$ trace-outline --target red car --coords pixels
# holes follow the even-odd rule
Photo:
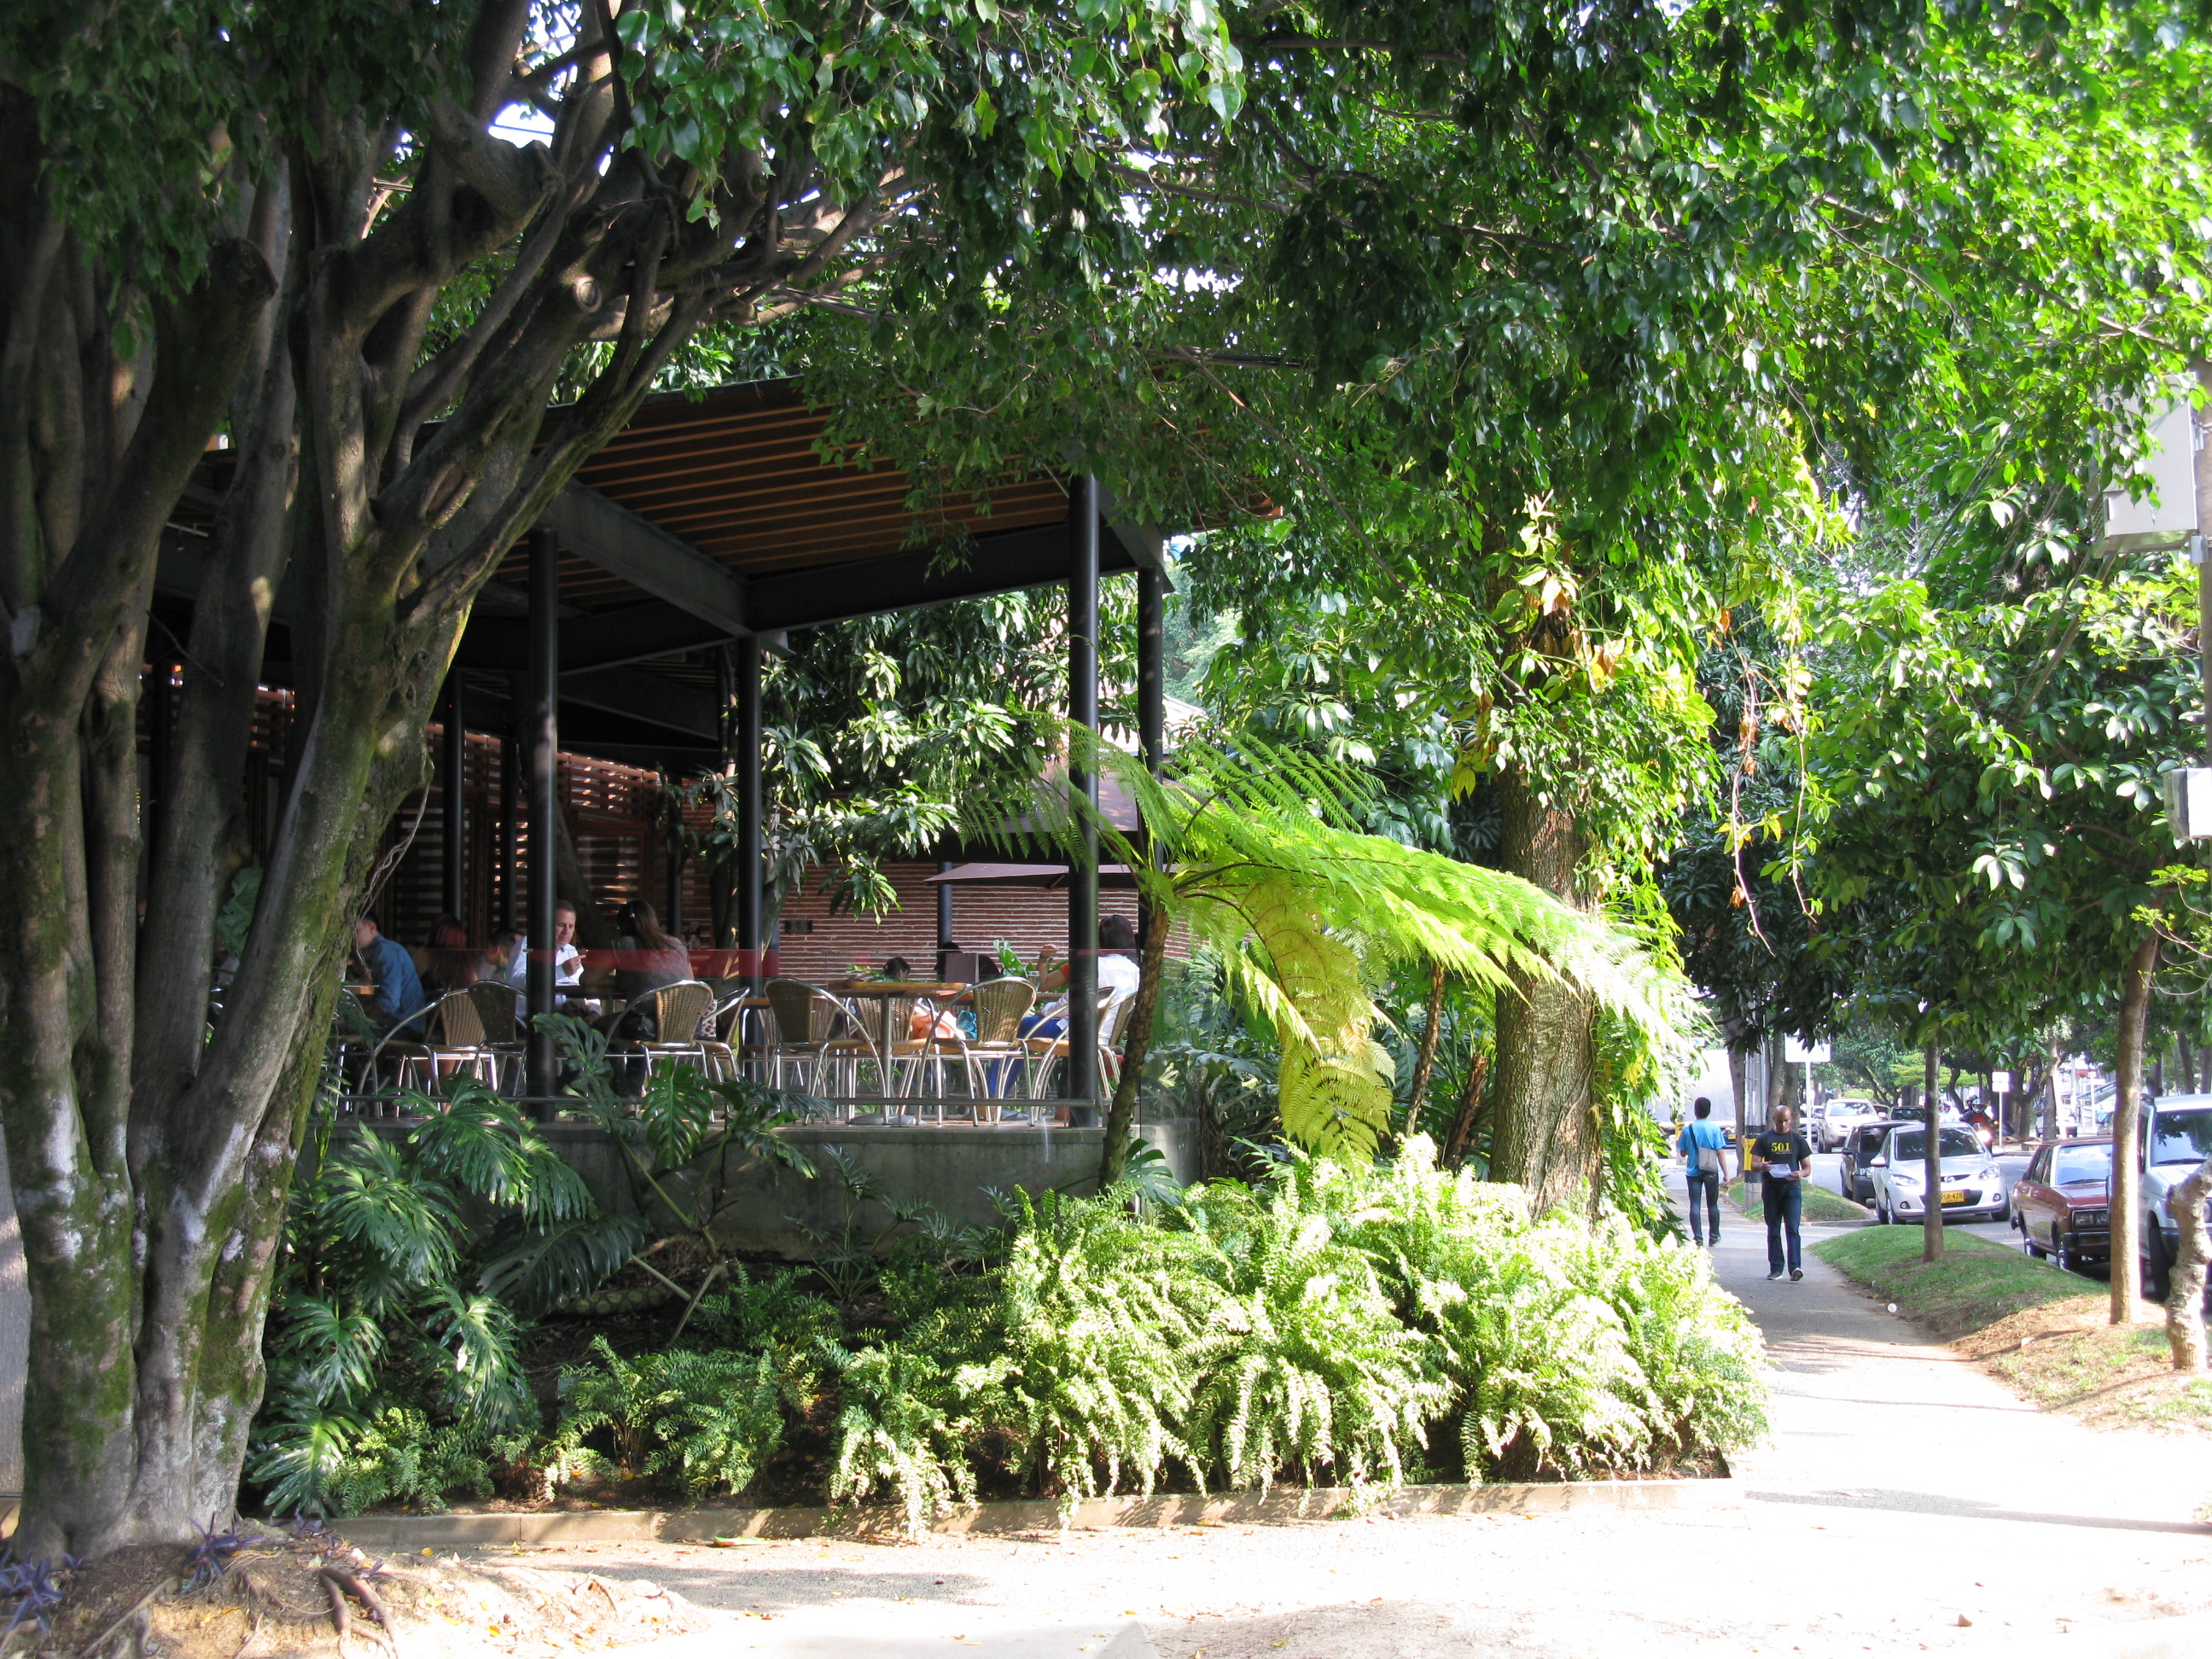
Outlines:
[[[2113,1152],[2110,1136],[2047,1141],[2039,1150],[2013,1189],[2013,1225],[2021,1231],[2027,1253],[2039,1258],[2051,1255],[2063,1270],[2077,1271],[2087,1266],[2109,1267],[2110,1255],[2109,1188]]]

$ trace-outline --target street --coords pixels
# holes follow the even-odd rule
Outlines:
[[[1954,1224],[1951,1230],[2017,1247],[2019,1237],[2008,1220]],[[1813,1159],[1814,1182],[1830,1190],[1848,1198],[1842,1183],[1842,1157],[1840,1153],[1820,1153]],[[2028,1151],[2000,1151],[1996,1157],[2008,1195],[2027,1166],[2032,1155]]]

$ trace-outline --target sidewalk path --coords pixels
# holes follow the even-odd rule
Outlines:
[[[697,1601],[743,1614],[726,1636],[693,1639],[670,1658],[892,1659],[972,1653],[1004,1659],[1462,1659],[1465,1656],[1668,1656],[1695,1642],[1727,1654],[1858,1656],[1939,1650],[2015,1659],[2072,1632],[2058,1652],[2099,1653],[2090,1633],[2113,1624],[2212,1610],[2212,1531],[2193,1517],[2212,1498],[2212,1455],[2200,1441],[2091,1431],[2027,1409],[1991,1379],[1916,1334],[1816,1260],[1802,1283],[1766,1284],[1762,1231],[1739,1221],[1714,1255],[1717,1277],[1751,1307],[1777,1359],[1773,1444],[1741,1459],[1733,1501],[1673,1512],[1376,1520],[1282,1528],[936,1540],[912,1547],[780,1541],[729,1550],[630,1545],[546,1550],[537,1559],[659,1581]]]

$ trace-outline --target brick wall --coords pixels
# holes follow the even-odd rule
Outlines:
[[[912,862],[884,866],[899,895],[899,908],[878,918],[830,914],[829,899],[817,890],[830,871],[817,869],[787,902],[781,915],[785,928],[779,940],[781,972],[797,978],[839,978],[853,963],[876,969],[892,955],[904,956],[919,974],[933,971],[937,947],[936,888],[926,879],[938,870],[934,862]],[[1067,945],[1067,897],[1065,890],[963,884],[954,886],[952,938],[963,950],[988,951],[1000,938],[1012,943],[1027,963],[1044,949],[1063,957]],[[1101,894],[1101,915],[1123,915],[1134,925],[1137,911],[1136,893],[1121,890]],[[793,922],[811,925],[811,932],[791,932]]]

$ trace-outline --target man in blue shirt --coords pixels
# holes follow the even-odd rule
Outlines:
[[[1711,1101],[1701,1096],[1693,1102],[1693,1120],[1683,1127],[1677,1148],[1685,1160],[1690,1224],[1695,1243],[1717,1245],[1719,1228],[1719,1188],[1724,1175],[1726,1135],[1721,1127],[1710,1121]],[[1705,1207],[1705,1217],[1700,1216],[1701,1195]]]
[[[374,995],[364,1000],[368,1012],[382,1025],[388,1028],[409,1023],[424,1009],[427,1001],[417,971],[407,950],[381,935],[378,922],[371,916],[361,915],[356,924],[356,946],[374,986]]]

